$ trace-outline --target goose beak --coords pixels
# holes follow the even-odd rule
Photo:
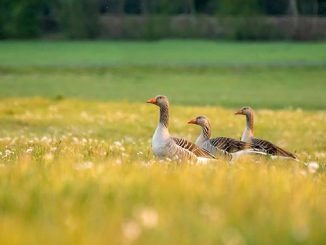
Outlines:
[[[188,124],[197,124],[196,118],[193,119],[189,121],[188,120]]]
[[[152,98],[148,100],[147,99],[146,103],[156,104],[157,103],[156,98]]]
[[[237,111],[233,114],[236,115],[242,115],[243,113],[243,111],[241,109]]]

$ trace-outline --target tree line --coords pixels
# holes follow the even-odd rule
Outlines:
[[[157,16],[186,15],[198,16],[202,15],[219,16],[239,16],[243,17],[250,16],[282,16],[286,15],[297,16],[301,15],[318,16],[322,16],[326,14],[326,1],[322,0],[172,0],[68,0],[0,0],[0,38],[34,38],[47,33],[54,33],[59,32],[70,38],[96,38],[99,34],[99,17],[106,15],[114,15],[123,17],[127,15]]]

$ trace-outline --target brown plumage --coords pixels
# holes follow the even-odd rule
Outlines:
[[[236,112],[235,111],[235,115],[245,115],[246,117],[246,127],[241,138],[242,141],[253,144],[254,148],[262,152],[272,156],[277,156],[291,158],[296,160],[297,158],[294,154],[281,148],[270,142],[266,140],[257,138],[254,137],[254,112],[252,108],[247,106],[243,107]]]
[[[153,136],[152,141],[152,148],[154,155],[160,158],[167,158],[179,160],[187,160],[201,162],[206,162],[208,158],[212,159],[214,156],[203,150],[199,148],[194,144],[184,139],[177,138],[171,137],[168,129],[169,121],[169,102],[167,96],[160,95],[148,100],[147,103],[150,103],[156,105],[160,108],[160,113],[159,122]]]
[[[176,144],[189,151],[193,153],[198,157],[212,158],[216,158],[214,156],[207,151],[203,149],[201,149],[193,143],[182,138],[180,138],[172,137],[172,138]]]
[[[224,137],[217,137],[209,140],[212,145],[218,148],[227,152],[232,153],[243,150],[251,148],[252,144],[249,144],[245,142],[240,141],[235,139]]]
[[[266,140],[256,138],[252,138],[251,141],[254,146],[256,149],[269,155],[285,157],[294,158],[292,159],[297,159],[297,157],[292,153],[285,150]]]
[[[253,147],[252,143],[247,143],[242,141],[226,137],[221,137],[211,138],[211,128],[210,123],[207,117],[203,116],[199,116],[187,122],[201,126],[202,130],[201,134],[199,136],[196,141],[196,145],[214,155],[215,156],[223,156],[229,158],[227,159],[232,159],[232,157],[237,157],[246,154],[254,154],[261,153]]]

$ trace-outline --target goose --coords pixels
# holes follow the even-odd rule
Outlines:
[[[163,95],[159,95],[146,101],[149,103],[156,105],[160,108],[160,115],[158,124],[156,129],[152,138],[152,150],[155,156],[159,158],[168,158],[176,160],[188,160],[201,163],[205,163],[209,159],[216,158],[208,152],[201,149],[193,143],[186,140],[182,138],[171,137],[168,129],[169,123],[169,102],[167,97]]]
[[[204,116],[199,116],[194,118],[187,123],[190,124],[200,125],[202,129],[201,133],[194,143],[202,149],[204,149],[214,155],[214,156],[223,155],[231,157],[237,157],[244,154],[249,154],[256,153],[261,154],[256,150],[255,150],[252,144],[248,143],[238,140],[226,137],[211,138],[211,126],[208,118]]]
[[[241,140],[242,141],[253,144],[255,148],[260,150],[268,155],[272,156],[272,158],[281,157],[297,160],[297,157],[292,153],[285,150],[266,140],[257,138],[254,137],[253,129],[254,127],[254,112],[252,108],[248,106],[245,106],[235,112],[235,115],[245,115],[246,117],[246,127],[242,135]]]

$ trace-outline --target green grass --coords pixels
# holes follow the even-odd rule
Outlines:
[[[315,67],[301,68],[297,67],[279,68],[268,67],[262,68],[174,68],[123,67],[117,68],[51,69],[14,69],[3,71],[0,77],[0,98],[23,96],[41,96],[51,98],[73,98],[93,100],[107,100],[137,102],[142,102],[148,97],[158,94],[167,94],[174,103],[185,105],[200,105],[223,106],[235,108],[245,105],[250,105],[256,108],[285,108],[289,107],[311,109],[326,109],[326,69],[322,67]]]
[[[0,66],[60,66],[105,66],[138,65],[198,66],[233,65],[289,65],[320,64],[325,65],[326,61],[326,43],[261,43],[257,42],[251,43],[229,43],[209,41],[187,41],[176,40],[172,41],[140,42],[124,42],[118,41],[104,42],[43,42],[40,41],[36,42],[0,42]]]
[[[158,121],[158,108],[153,105],[121,102],[111,103],[69,100],[55,101],[31,98],[1,100],[0,108],[0,244],[60,243],[79,244],[99,243],[176,244],[240,244],[299,243],[324,244],[326,240],[324,230],[326,218],[326,171],[325,112],[309,112],[298,110],[257,110],[256,135],[270,140],[291,151],[295,151],[302,162],[274,161],[264,158],[247,157],[237,160],[230,165],[221,160],[204,165],[195,165],[165,161],[158,162],[153,156],[150,149],[150,139]],[[232,115],[234,111],[220,108],[171,106],[171,133],[194,140],[199,133],[199,128],[185,123],[195,115],[206,114],[211,120],[214,136],[222,135],[236,137],[241,134],[244,124],[244,118]],[[303,163],[317,160],[319,167],[316,174]]]
[[[326,43],[224,43],[209,41],[176,41],[142,42],[0,42],[0,98],[27,96],[39,96],[51,98],[79,98],[77,99],[141,102],[146,98],[158,94],[165,94],[171,97],[174,103],[184,105],[204,105],[233,107],[239,107],[243,105],[250,105],[256,108],[287,108],[322,109],[326,108],[326,71],[325,67],[326,57]]]

